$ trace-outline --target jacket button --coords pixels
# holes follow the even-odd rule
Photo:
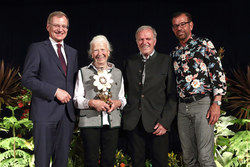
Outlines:
[[[139,86],[140,85],[143,83],[139,82]]]
[[[142,98],[144,98],[144,95],[141,95]]]
[[[143,70],[139,70],[139,73],[143,72],[141,71]]]

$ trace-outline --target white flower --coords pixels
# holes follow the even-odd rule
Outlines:
[[[223,93],[223,89],[219,88],[215,88],[217,89],[214,89],[214,95],[218,94],[222,94]]]
[[[98,74],[93,77],[95,80],[93,84],[93,85],[97,87],[98,90],[106,91],[106,90],[111,88],[111,83],[112,85],[113,81],[111,78],[112,74],[107,72],[107,70],[101,70],[103,71],[98,71]]]
[[[208,41],[204,40],[203,43],[203,45],[208,45],[206,46],[210,49],[213,49],[214,47],[213,43],[210,41]]]
[[[186,82],[191,82],[193,77],[192,75],[189,75],[185,77]]]
[[[200,81],[196,79],[194,80],[193,81],[191,84],[193,88],[197,88],[200,87]]]
[[[220,77],[220,81],[223,83],[225,83],[226,82],[225,75],[223,75]]]
[[[179,95],[180,97],[184,98],[185,96],[183,92],[180,92]]]
[[[183,54],[180,56],[182,60],[183,62],[186,58],[186,54]]]
[[[207,68],[205,63],[201,63],[200,66],[200,67],[202,71],[206,71]]]
[[[181,57],[182,61],[186,60],[187,55],[191,54],[190,53],[190,51],[187,51],[183,54],[179,56]]]
[[[213,49],[214,47],[213,43],[210,41],[207,42],[208,48]]]
[[[175,71],[178,70],[179,67],[177,62],[175,60],[174,63],[174,69]]]
[[[184,70],[184,72],[187,72],[189,69],[189,65],[188,67],[187,63],[186,63],[182,66]]]

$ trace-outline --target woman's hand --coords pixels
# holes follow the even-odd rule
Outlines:
[[[118,108],[121,107],[122,104],[120,100],[113,100],[109,99],[110,102],[111,100],[112,104],[110,108],[107,112],[109,113]]]
[[[107,112],[111,109],[109,105],[105,102],[101,100],[97,99],[98,100],[92,99],[91,101],[90,99],[88,103],[89,107],[95,108],[96,110],[100,112],[103,111],[107,111]]]

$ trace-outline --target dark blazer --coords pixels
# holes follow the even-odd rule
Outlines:
[[[124,109],[123,120],[123,128],[126,130],[133,130],[136,126],[141,117],[144,128],[149,133],[154,131],[154,127],[158,122],[164,126],[169,132],[171,124],[173,120],[176,115],[177,109],[177,104],[176,87],[174,71],[173,67],[172,60],[169,55],[162,54],[155,52],[146,62],[146,75],[144,84],[142,87],[142,68],[143,70],[142,56],[139,54],[134,55],[128,59],[126,66],[126,70],[127,98],[127,104]]]
[[[61,112],[66,109],[71,120],[75,122],[75,114],[72,99],[73,99],[74,85],[75,76],[77,72],[78,68],[78,60],[77,51],[71,47],[65,44],[64,47],[67,58],[67,75],[66,77],[62,68],[58,57],[49,39],[41,42],[31,44],[29,48],[27,56],[25,61],[24,66],[22,77],[22,84],[29,89],[32,90],[32,96],[30,116],[31,120],[36,121],[56,121],[60,120],[64,112]],[[66,91],[70,94],[72,98],[69,103],[65,104],[60,103],[55,97],[55,94],[58,87]]]

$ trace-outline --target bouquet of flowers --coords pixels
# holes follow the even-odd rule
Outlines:
[[[112,96],[111,91],[110,93],[111,85],[113,82],[113,80],[111,78],[112,74],[107,72],[107,70],[100,70],[96,73],[98,74],[93,76],[95,77],[93,77],[95,80],[93,84],[95,86],[96,86],[99,91],[98,96],[101,100],[105,101],[107,104],[112,105],[112,102],[109,100]]]

